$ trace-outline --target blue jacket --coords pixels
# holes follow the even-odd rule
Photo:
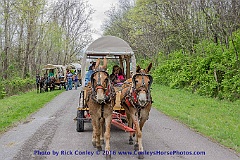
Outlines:
[[[89,70],[86,74],[85,79],[85,87],[91,79],[91,75],[95,72],[93,70]]]

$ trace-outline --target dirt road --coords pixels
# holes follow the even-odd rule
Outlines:
[[[104,159],[104,152],[97,152],[91,143],[91,136],[92,128],[90,123],[85,125],[85,132],[76,132],[76,122],[73,120],[76,116],[79,94],[79,90],[71,90],[63,93],[57,97],[43,108],[33,115],[25,122],[12,129],[0,136],[0,159],[5,160],[20,159],[24,160],[37,159],[44,159],[55,160],[59,159],[63,160],[88,159],[90,160],[95,159],[99,160]],[[213,142],[199,134],[194,132],[186,127],[186,126],[164,115],[153,108],[150,113],[150,117],[143,129],[143,146],[145,151],[144,154],[145,159],[160,160],[158,159],[166,160],[187,159],[191,160],[196,159],[213,160],[217,159],[226,160],[240,160],[239,156],[231,151]],[[111,130],[111,141],[112,159],[114,160],[137,159],[137,152],[134,152],[133,147],[134,146],[128,145],[128,134],[121,130],[113,126]]]

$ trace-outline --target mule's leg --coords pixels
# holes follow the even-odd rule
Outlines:
[[[127,115],[128,127],[133,128],[135,128],[133,126],[133,122],[131,117],[130,114],[127,113]],[[130,133],[129,140],[129,144],[132,145],[133,145],[133,136],[135,133],[130,132],[129,135]]]
[[[135,128],[133,126],[133,122],[132,118],[130,114],[132,111],[133,110],[129,110],[129,106],[128,108],[124,103],[123,106],[125,110],[127,118],[128,127],[133,128]],[[133,137],[135,133],[130,132],[129,135],[129,144],[132,145],[133,145]]]
[[[141,132],[138,118],[138,115],[132,114],[131,115],[131,116],[133,120],[134,126],[135,124],[136,138],[136,144],[134,145],[134,149],[137,150],[137,147],[139,152],[143,152],[142,139],[142,130]],[[143,159],[143,157],[144,159],[143,154],[139,154],[138,157],[139,159]]]
[[[148,119],[150,110],[151,109],[149,106],[146,108],[141,110],[140,116],[141,114],[140,120],[136,121],[139,122],[136,124],[139,124],[139,128],[138,133],[140,132],[141,134],[137,134],[137,142],[139,149],[140,152],[143,151],[142,141],[142,129],[145,123]],[[138,158],[140,159],[144,158],[142,154],[141,155],[140,153]]]
[[[97,128],[96,130],[97,125],[96,122],[92,116],[92,125],[93,129],[92,136],[92,144],[95,148],[96,146],[96,132]]]
[[[145,108],[146,109],[142,109],[141,112],[141,118],[139,123],[140,127],[141,132],[142,130],[142,129],[145,123],[148,119],[150,110],[149,110]]]
[[[112,114],[110,114],[106,119],[105,117],[105,122],[106,130],[104,135],[105,137],[106,145],[105,143],[105,148],[106,158],[109,159],[111,158],[110,149],[110,132],[111,128]]]
[[[99,152],[100,151],[102,150],[102,149],[100,141],[100,133],[101,135],[100,130],[100,118],[96,117],[95,119],[96,123],[96,146]]]

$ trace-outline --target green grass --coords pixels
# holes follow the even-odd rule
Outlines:
[[[16,124],[17,123],[24,120],[31,114],[35,112],[41,108],[55,97],[64,91],[65,90],[56,90],[52,92],[38,93],[35,92],[37,91],[34,91],[26,93],[5,98],[6,99],[0,99],[0,133],[4,132],[5,131]]]
[[[153,106],[165,114],[170,116],[185,124],[196,131],[201,133],[227,147],[233,149],[238,152],[240,152],[240,100],[233,102],[217,100],[217,99],[208,98],[197,95],[184,90],[171,89],[168,87],[163,86],[154,84],[152,87],[152,91],[153,101],[154,101]]]

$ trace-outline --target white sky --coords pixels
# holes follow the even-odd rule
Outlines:
[[[101,29],[101,25],[103,24],[104,19],[108,18],[107,17],[104,13],[105,12],[111,8],[111,6],[115,5],[117,4],[119,0],[88,0],[89,2],[89,3],[95,11],[93,15],[92,16],[92,24],[91,22],[93,29],[97,30],[97,34],[93,34],[93,36],[94,40],[102,36],[103,33]]]
[[[103,24],[104,19],[108,18],[107,17],[104,12],[108,11],[112,6],[116,6],[117,3],[118,5],[119,0],[84,0],[88,2],[95,11],[92,15],[92,19],[91,26],[92,24],[92,29],[94,29],[98,32],[95,34],[93,34],[93,38],[94,40],[102,36],[103,32],[101,29],[101,25]],[[52,3],[53,2],[58,0],[47,0],[48,3]]]

